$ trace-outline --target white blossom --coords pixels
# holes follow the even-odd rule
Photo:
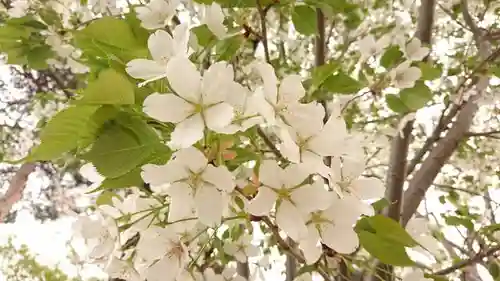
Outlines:
[[[163,30],[158,30],[150,35],[148,39],[148,47],[153,60],[145,59],[135,59],[127,63],[126,72],[131,76],[137,79],[146,80],[139,85],[144,85],[150,82],[167,77],[167,70],[170,59],[177,56],[188,56],[189,29],[187,24],[180,24],[173,30],[173,36]]]
[[[415,268],[417,269],[411,269],[413,270],[409,273],[403,276],[402,281],[430,281],[434,279],[430,278],[425,278],[423,271],[421,269]]]
[[[436,256],[440,254],[439,248],[439,244],[438,240],[431,235],[427,220],[424,218],[420,218],[413,217],[407,224],[406,228],[407,232],[411,235],[414,240],[418,243],[427,251]]]
[[[300,164],[291,164],[284,169],[280,168],[277,162],[272,160],[266,160],[262,162],[259,171],[259,177],[260,181],[263,185],[259,187],[258,192],[255,198],[251,200],[248,206],[248,211],[252,214],[258,216],[268,215],[276,201],[276,223],[289,237],[297,241],[307,236],[306,217],[310,212],[317,210],[326,204],[328,204],[331,197],[323,186],[323,182],[319,181],[312,184],[301,185],[306,179],[309,174]]]
[[[30,6],[30,2],[27,0],[16,0],[14,1],[13,1],[11,5],[12,5],[10,9],[8,9],[8,15],[13,18],[18,18],[22,17],[26,15],[28,10]]]
[[[143,280],[139,274],[127,261],[121,260],[115,257],[113,257],[110,261],[106,268],[106,271],[111,278],[116,278],[123,279],[129,281],[141,281]]]
[[[105,260],[112,254],[116,247],[116,243],[118,236],[118,229],[114,220],[110,218],[104,218],[101,214],[97,213],[92,216],[80,216],[77,221],[74,222],[72,227],[74,232],[77,237],[83,238],[90,252],[88,255],[90,259],[101,260]]]
[[[163,28],[172,18],[175,15],[177,6],[179,6],[180,2],[179,0],[151,0],[147,5],[138,7],[134,10],[137,12],[137,17],[141,20],[141,24],[144,28],[149,29],[156,29]]]
[[[166,183],[170,183],[167,192],[171,198],[169,217],[169,221],[175,221],[183,218],[195,208],[200,221],[209,226],[213,226],[219,224],[225,207],[227,206],[227,193],[231,192],[235,186],[232,174],[223,166],[217,167],[207,163],[207,159],[200,151],[193,147],[180,150],[174,154],[172,159],[165,165],[158,165],[148,164],[143,167],[142,177],[144,181],[154,186],[162,185]]]
[[[154,118],[164,122],[171,122],[177,124],[171,135],[171,140],[169,144],[172,148],[187,148],[202,139],[205,128],[218,132],[224,131],[225,126],[229,125],[234,115],[233,107],[225,101],[227,96],[234,90],[233,71],[231,66],[224,62],[219,62],[212,64],[202,77],[193,63],[186,58],[176,57],[169,62],[166,71],[169,82],[176,94],[163,94],[155,93],[147,97],[144,103],[144,112]]]
[[[246,233],[242,235],[234,242],[229,242],[224,245],[224,251],[228,254],[234,256],[238,261],[243,263],[247,261],[247,257],[251,257],[259,255],[259,250],[256,246],[252,244],[252,236]]]
[[[410,65],[412,61],[405,61],[389,72],[390,77],[394,87],[401,89],[410,88],[414,87],[415,83],[422,75],[421,70],[417,67]]]

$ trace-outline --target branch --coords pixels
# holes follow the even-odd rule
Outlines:
[[[404,202],[402,222],[404,226],[410,219],[416,211],[424,197],[426,192],[431,185],[443,166],[449,159],[460,143],[466,135],[472,123],[473,118],[478,109],[476,101],[483,93],[487,88],[489,84],[489,76],[482,74],[478,74],[479,78],[476,85],[477,93],[458,107],[455,107],[459,112],[454,123],[447,133],[430,152],[428,156],[423,163],[410,182],[407,190],[404,195]],[[473,32],[480,57],[485,61],[481,65],[480,73],[488,64],[491,57],[495,57],[491,51],[491,46],[483,37],[469,14],[466,0],[462,0],[462,12],[466,23]]]
[[[500,246],[496,246],[486,251],[482,252],[481,252],[472,257],[468,259],[463,260],[454,264],[447,268],[438,271],[432,274],[435,275],[446,275],[451,273],[455,271],[475,264],[481,262],[484,258],[492,256],[497,256],[497,255],[500,250]]]
[[[9,187],[7,191],[4,196],[0,200],[0,221],[3,221],[10,211],[12,207],[16,202],[22,198],[22,194],[25,188],[29,175],[34,171],[36,166],[35,163],[23,163],[12,179]]]
[[[263,48],[264,46],[265,59],[269,64],[271,60],[270,58],[269,45],[268,47],[267,29],[266,16],[269,9],[267,8],[262,7],[261,0],[256,0],[257,8],[260,17],[260,21],[262,38]]]
[[[493,130],[495,131],[481,132],[468,132],[466,133],[466,137],[488,137],[500,139],[500,130]]]

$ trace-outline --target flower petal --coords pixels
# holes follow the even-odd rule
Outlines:
[[[198,173],[205,169],[207,167],[208,161],[204,154],[201,151],[194,147],[188,147],[178,151],[174,153],[175,160],[170,162],[174,162],[180,166],[188,168],[191,172]]]
[[[277,199],[277,195],[274,191],[269,188],[265,186],[261,186],[256,196],[251,200],[247,206],[248,212],[256,216],[263,216],[269,214],[269,213]]]
[[[205,14],[204,22],[205,22],[210,30],[215,35],[220,39],[222,39],[226,34],[226,29],[224,25],[223,24],[224,18],[225,18],[222,10],[220,5],[218,3],[214,2],[210,5],[210,6],[206,7]]]
[[[338,252],[342,254],[349,254],[355,251],[359,245],[359,241],[358,237],[356,233],[351,226],[339,225],[335,225],[331,225],[331,224],[324,228],[321,234],[322,239],[325,244],[329,247]]]
[[[150,80],[155,80],[163,78],[167,76],[166,70],[166,66],[159,63],[155,61],[146,59],[135,59],[128,62],[126,68],[126,72],[132,77],[137,79]]]
[[[283,182],[282,180],[283,174],[283,170],[279,167],[277,162],[273,160],[264,160],[261,165],[259,169],[259,178],[260,182],[269,187],[276,188],[281,188]]]
[[[229,93],[230,90],[234,90],[236,88],[231,84],[235,84],[234,80],[234,74],[232,66],[226,62],[222,61],[212,64],[204,74],[202,83],[203,103],[207,105],[215,104],[226,100],[228,95],[233,93]]]
[[[306,185],[296,189],[291,193],[291,198],[299,210],[307,214],[314,211],[327,209],[333,201],[333,194],[325,189],[324,184],[322,180],[317,180],[314,184],[310,185]]]
[[[364,200],[376,199],[384,197],[385,191],[385,187],[382,181],[376,178],[370,178],[362,177],[357,179],[352,182],[350,188],[355,195]]]
[[[196,191],[195,198],[195,203],[197,212],[200,222],[210,227],[214,227],[220,224],[223,212],[223,205],[224,201],[222,197],[223,195],[214,187],[209,185],[205,185]]]
[[[212,165],[208,165],[204,171],[202,177],[204,180],[214,185],[218,189],[227,192],[231,192],[235,187],[235,183],[232,176],[231,172],[229,172],[225,166],[216,167]]]
[[[203,120],[200,114],[196,114],[179,123],[175,128],[171,135],[171,140],[169,146],[174,149],[181,148],[186,148],[191,146],[201,139],[203,138],[204,125]]]
[[[284,104],[288,104],[297,103],[305,94],[305,90],[302,84],[302,77],[296,74],[292,74],[285,77],[281,82],[279,89],[279,101]]]
[[[307,264],[312,264],[316,262],[320,257],[322,253],[322,248],[319,242],[319,236],[318,232],[313,224],[308,226],[309,233],[305,239],[303,239],[299,242],[299,246],[303,253]]]
[[[173,94],[165,94],[153,93],[147,97],[144,101],[143,106],[143,111],[148,115],[153,118],[163,122],[167,122],[178,123],[184,120],[193,114],[194,110],[195,110],[194,106],[184,100]]]
[[[204,115],[206,126],[210,129],[216,132],[223,130],[226,126],[230,124],[232,119],[234,115],[234,111],[232,106],[226,103],[220,103],[210,107],[204,111]]]
[[[174,55],[188,55],[188,46],[190,38],[190,32],[188,24],[184,23],[183,23],[176,26],[173,31],[173,39]]]
[[[194,205],[194,201],[191,187],[186,183],[182,182],[178,182],[173,184],[168,188],[167,192],[171,199],[170,207],[169,208],[168,221],[172,222],[187,218],[192,217]]]
[[[259,63],[254,64],[253,66],[257,71],[260,75],[263,81],[263,92],[265,99],[273,105],[277,105],[278,101],[278,92],[277,88],[278,82],[274,69],[270,64],[266,63]]]
[[[194,65],[187,57],[181,56],[176,56],[169,61],[166,68],[166,77],[168,78],[170,85],[177,94],[186,100],[194,103],[199,104],[201,97],[201,75]]]
[[[291,188],[295,187],[303,182],[309,175],[308,169],[302,164],[292,164],[288,166],[287,166],[284,171],[282,177],[283,184],[288,188]]]
[[[276,221],[278,226],[293,240],[298,241],[305,238],[308,234],[308,230],[305,224],[304,216],[291,202],[287,200],[283,200],[277,209],[276,216]]]
[[[174,53],[173,44],[173,39],[170,34],[165,31],[160,29],[155,32],[149,36],[148,41],[148,48],[150,52],[153,59],[160,64],[166,65],[167,60],[172,57],[173,57]]]

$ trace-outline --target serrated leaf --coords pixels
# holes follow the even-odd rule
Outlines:
[[[414,264],[414,262],[407,255],[405,247],[401,245],[396,245],[392,242],[372,233],[364,231],[360,231],[358,235],[360,241],[360,245],[373,256],[378,259],[382,262],[386,264],[397,266],[410,266]]]
[[[395,45],[386,49],[380,60],[380,64],[385,68],[387,69],[391,68],[397,64],[403,58],[403,54],[400,49],[399,46]]]
[[[79,101],[80,103],[91,104],[102,104],[115,105],[134,104],[135,100],[134,93],[134,87],[130,81],[122,75],[113,69],[109,68],[100,72],[97,80],[90,82],[88,86],[84,91],[83,96]]]
[[[401,100],[410,110],[415,111],[425,106],[432,98],[432,93],[430,89],[421,81],[417,81],[414,87],[401,90],[399,95]]]
[[[343,72],[338,73],[329,77],[328,77],[324,83],[324,88],[329,91],[334,93],[345,94],[351,94],[356,93],[363,88],[363,84],[349,76]]]
[[[158,145],[157,141],[153,140],[148,143],[140,142],[133,133],[117,125],[113,125],[102,133],[96,141],[89,152],[84,157],[93,163],[99,173],[108,178],[115,178],[123,175],[142,164],[153,152],[154,146]]]
[[[318,29],[317,26],[316,11],[312,7],[305,5],[296,5],[292,12],[292,21],[296,30],[300,33],[304,35],[312,35],[316,33]]]
[[[47,124],[42,131],[40,136],[41,144],[34,149],[32,153],[28,157],[29,160],[50,160],[59,158],[63,154],[77,147],[79,139],[85,137],[90,131],[88,124],[91,117],[99,107],[97,106],[74,106],[63,110],[56,114]]]
[[[406,247],[413,247],[419,245],[407,232],[399,223],[383,215],[376,215],[371,217],[367,218],[367,220],[373,229],[375,229],[377,236],[382,237],[396,245],[396,244],[405,246]]]

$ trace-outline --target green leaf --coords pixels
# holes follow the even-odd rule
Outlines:
[[[400,98],[398,95],[392,94],[386,94],[385,97],[386,103],[389,108],[390,109],[395,112],[398,113],[406,113],[410,110]]]
[[[207,47],[217,40],[217,38],[210,30],[206,24],[205,24],[198,26],[191,29],[191,32],[195,35],[197,39],[197,43],[201,46],[206,48]]]
[[[300,33],[304,35],[312,35],[316,33],[318,29],[317,27],[316,12],[313,8],[306,5],[296,5],[292,12],[292,21],[296,30]]]
[[[84,91],[82,99],[79,100],[80,103],[91,104],[112,104],[117,105],[134,104],[135,100],[134,95],[134,87],[132,83],[121,74],[112,69],[107,69],[100,72],[97,80],[90,82],[88,86]]]
[[[49,160],[56,159],[65,153],[77,147],[79,139],[85,136],[89,133],[89,129],[88,125],[91,117],[99,107],[97,106],[73,106],[61,111],[54,116],[43,129],[40,136],[41,144],[34,149],[28,157],[29,160]]]
[[[383,199],[378,200],[375,202],[371,204],[375,211],[376,212],[380,212],[386,207],[390,205],[390,202],[385,198],[381,198]]]
[[[474,225],[471,219],[455,216],[444,216],[446,224],[450,225],[451,226],[463,226],[467,229],[471,231],[475,230],[474,229]]]
[[[375,215],[367,219],[371,226],[376,232],[377,236],[382,237],[387,240],[392,242],[393,244],[397,244],[402,245],[406,247],[413,247],[419,245],[406,231],[399,223],[383,215]]]
[[[32,68],[36,70],[39,70],[44,69],[48,67],[47,60],[55,55],[50,46],[46,45],[41,45],[43,46],[38,46],[34,48],[30,49],[26,56],[28,63],[28,65]]]
[[[339,67],[339,66],[338,62],[334,61],[332,61],[328,63],[314,68],[311,75],[312,77],[312,85],[316,87],[320,87],[328,78],[336,72]]]
[[[119,177],[115,178],[107,178],[102,182],[100,186],[93,190],[87,193],[93,193],[104,190],[125,188],[137,186],[142,186],[144,183],[141,176],[141,168],[137,168]]]
[[[432,93],[430,89],[421,81],[417,81],[414,87],[401,90],[399,95],[401,100],[410,110],[415,111],[425,106],[432,98]]]
[[[115,197],[119,197],[118,195],[112,192],[108,191],[103,191],[96,199],[96,204],[97,206],[104,205],[112,205],[112,198]]]
[[[365,250],[385,264],[388,264],[396,266],[410,266],[414,264],[414,262],[407,255],[405,247],[400,245],[396,245],[391,241],[372,233],[364,231],[362,231],[357,234],[361,244]]]
[[[324,83],[324,87],[329,91],[336,93],[345,94],[349,94],[356,93],[363,88],[363,84],[349,76],[343,72],[340,72],[332,76],[328,77]]]
[[[144,162],[144,160],[150,156],[153,151],[153,147],[158,144],[156,142],[144,143],[139,141],[133,133],[120,126],[114,125],[102,132],[92,148],[84,157],[93,163],[99,173],[108,178],[114,178],[119,177],[134,169]]]
[[[243,35],[239,34],[228,38],[227,38],[220,42],[216,45],[216,52],[218,61],[228,61],[232,59],[233,57],[241,47],[245,41],[245,39]]]
[[[380,60],[380,64],[385,68],[387,69],[391,68],[397,64],[399,62],[400,62],[403,57],[403,53],[400,50],[399,46],[395,45],[390,47],[385,51]]]
[[[422,75],[421,79],[426,80],[434,80],[440,78],[442,73],[442,69],[439,64],[434,63],[434,65],[430,65],[432,64],[428,62],[420,62],[419,65]]]

